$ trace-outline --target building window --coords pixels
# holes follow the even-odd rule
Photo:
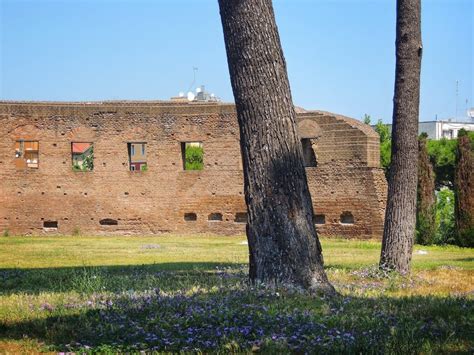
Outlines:
[[[94,151],[92,142],[72,142],[71,145],[72,161],[72,165],[73,171],[93,171],[94,167]]]
[[[208,215],[208,221],[222,221],[223,219],[223,217],[221,213],[212,213]]]
[[[114,219],[108,218],[103,219],[99,220],[99,224],[103,226],[109,226],[118,225],[118,221]]]
[[[323,214],[317,214],[313,216],[313,220],[314,224],[318,225],[322,225],[326,223],[325,219],[325,215]]]
[[[454,137],[453,132],[453,130],[449,129],[451,130],[443,130],[442,133],[442,138],[452,139]]]
[[[26,141],[20,140],[15,142],[15,164],[17,168],[28,168],[37,169],[39,166],[39,141]]]
[[[247,213],[245,212],[238,212],[235,214],[234,221],[234,222],[239,223],[247,223]]]
[[[184,220],[187,221],[196,221],[197,219],[197,214],[192,212],[188,213],[185,213],[184,216]]]
[[[340,223],[343,224],[354,224],[354,217],[351,212],[347,211],[344,211],[340,216]]]
[[[302,148],[303,152],[304,166],[307,167],[316,167],[317,165],[316,157],[313,148],[312,144],[311,139],[301,139]]]
[[[130,171],[145,171],[149,168],[147,168],[146,146],[146,142],[133,142],[128,144],[129,161]]]
[[[204,165],[203,158],[204,154],[202,142],[181,142],[182,161],[184,170],[203,170]]]
[[[58,228],[58,222],[56,221],[44,221],[43,224],[43,229],[47,231],[51,231],[59,229]]]

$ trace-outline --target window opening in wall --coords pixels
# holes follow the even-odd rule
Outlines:
[[[315,154],[313,148],[312,144],[311,139],[307,138],[303,139],[301,139],[302,148],[303,152],[304,166],[307,167],[315,167],[317,166],[317,162]]]
[[[209,213],[208,220],[211,221],[222,221],[223,219],[223,217],[221,213],[211,213],[210,215]]]
[[[43,228],[46,230],[57,230],[58,228],[58,222],[56,221],[44,221],[43,224]]]
[[[128,143],[128,147],[129,161],[130,171],[147,171],[148,169],[147,165],[146,148],[146,142],[132,142]]]
[[[239,223],[247,223],[247,213],[245,212],[239,212],[235,214],[234,222]]]
[[[197,220],[197,216],[196,213],[185,213],[184,216],[184,220],[187,221],[195,221]]]
[[[326,223],[325,219],[325,215],[323,214],[317,214],[313,216],[313,220],[314,224],[321,225],[325,224]]]
[[[203,158],[204,154],[203,147],[203,142],[182,142],[181,145],[183,168],[185,170],[203,170],[204,166]]]
[[[94,151],[92,142],[71,142],[72,165],[73,171],[92,171],[94,168]]]
[[[28,168],[37,169],[39,166],[39,141],[26,141],[20,140],[15,142],[15,164],[17,168]]]
[[[118,225],[118,221],[114,219],[107,218],[105,219],[101,219],[99,222],[100,225],[109,226],[114,225]]]
[[[351,212],[345,211],[340,215],[340,223],[343,224],[354,224],[354,218]]]

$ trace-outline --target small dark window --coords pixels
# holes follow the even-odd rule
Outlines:
[[[128,147],[129,161],[130,171],[137,171],[135,172],[144,171],[148,170],[147,164],[146,149],[146,142],[141,142],[137,143],[133,142],[134,143],[128,143]]]
[[[247,223],[247,213],[245,212],[239,212],[235,214],[235,219],[233,220],[237,223]]]
[[[307,167],[316,167],[317,165],[316,157],[313,149],[311,139],[301,139],[302,148],[303,152],[304,166]]]
[[[354,217],[351,212],[345,211],[340,215],[340,223],[343,224],[354,224]]]
[[[71,142],[72,165],[73,171],[92,171],[94,168],[94,150],[93,143],[89,142]]]
[[[196,213],[192,213],[193,212],[189,213],[185,213],[184,216],[184,220],[187,221],[195,221],[197,220],[197,216]]]
[[[181,147],[183,167],[184,170],[203,170],[204,166],[203,158],[204,154],[202,142],[182,142]]]
[[[325,224],[326,223],[325,219],[325,215],[323,214],[318,214],[313,216],[313,220],[314,224],[321,225]]]
[[[58,227],[58,222],[56,221],[44,221],[43,224],[43,228],[46,229],[57,229]]]
[[[211,221],[222,221],[223,217],[221,213],[211,213],[210,215],[209,213],[208,220]]]
[[[118,225],[118,221],[114,219],[106,218],[107,219],[102,219],[99,221],[100,225],[108,226],[117,225]]]

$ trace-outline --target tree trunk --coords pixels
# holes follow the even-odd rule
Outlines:
[[[286,65],[283,55],[271,0],[219,0],[220,10],[230,74],[240,129],[240,139],[244,173],[245,198],[248,211],[247,235],[249,244],[250,278],[254,281],[291,284],[332,293],[333,289],[329,283],[323,268],[322,249],[312,220],[313,210],[304,167],[301,143],[297,133],[296,118],[287,75]]]
[[[418,156],[418,177],[417,200],[417,217],[416,221],[417,239],[417,243],[425,245],[431,245],[434,241],[436,230],[436,207],[435,184],[435,180],[432,163],[430,162],[427,147],[427,140],[426,136],[420,136],[418,143],[418,147],[419,151]]]
[[[456,166],[454,183],[455,191],[455,211],[456,225],[458,244],[462,246],[470,247],[474,247],[474,152],[473,148],[474,144],[470,139],[466,132],[458,137],[458,143],[456,161]]]
[[[417,143],[421,58],[422,54],[421,29],[421,7],[420,0],[397,0],[396,50],[396,70],[392,135],[391,165],[388,186],[388,195],[380,264],[382,268],[394,270],[402,274],[410,273],[410,268],[415,229],[416,213],[417,173],[417,158],[418,152]]]

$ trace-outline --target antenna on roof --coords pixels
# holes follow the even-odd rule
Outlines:
[[[193,80],[188,90],[188,91],[192,91],[192,89],[196,81],[196,72],[198,71],[198,67],[194,67],[193,65]]]

